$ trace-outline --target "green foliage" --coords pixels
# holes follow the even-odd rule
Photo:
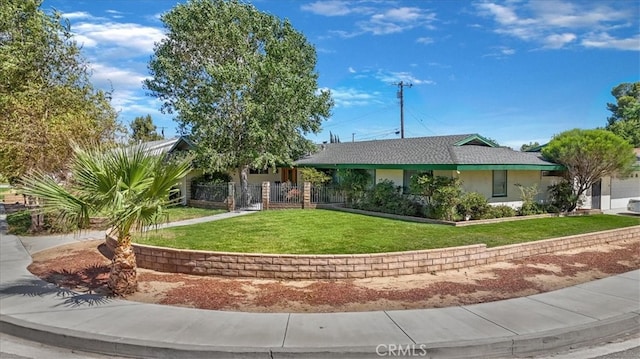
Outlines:
[[[629,172],[636,159],[632,146],[622,138],[608,131],[599,129],[589,130],[573,129],[554,136],[546,147],[542,149],[542,155],[549,160],[564,165],[567,169],[567,178],[575,181],[574,194],[576,200],[600,178],[617,174],[624,174]],[[575,210],[577,202],[570,206],[569,211]]]
[[[207,173],[192,179],[192,184],[224,184],[232,182],[232,178],[228,173],[224,172],[214,172],[212,173]]]
[[[28,234],[30,230],[32,223],[32,219],[30,210],[23,210],[17,212],[11,213],[6,216],[6,220],[8,225],[8,232],[17,235],[21,235]]]
[[[131,148],[119,147],[110,149],[99,147],[84,149],[74,146],[75,155],[71,166],[72,182],[65,186],[58,183],[52,177],[40,172],[25,176],[22,180],[21,190],[24,194],[40,198],[44,204],[43,208],[46,213],[56,213],[56,220],[62,225],[76,225],[84,229],[88,226],[90,216],[99,213],[108,219],[108,224],[114,228],[119,241],[125,240],[133,229],[140,229],[144,226],[156,223],[162,215],[166,206],[171,204],[170,197],[179,181],[190,170],[190,161],[176,162],[166,162],[163,155],[146,152],[138,146]]]
[[[95,90],[90,82],[87,63],[80,53],[80,49],[73,40],[69,24],[63,20],[58,12],[47,14],[40,9],[42,0],[4,0],[0,8],[0,128],[0,174],[13,183],[21,176],[29,171],[36,170],[52,173],[65,170],[73,154],[70,142],[89,142],[112,141],[119,126],[116,120],[117,112],[111,107],[108,93]]]
[[[521,196],[522,205],[518,210],[518,215],[523,215],[521,216],[540,214],[545,213],[544,209],[536,201],[536,197],[540,192],[536,183],[532,185],[527,187],[520,184],[514,184],[520,190]]]
[[[567,212],[571,210],[574,205],[580,205],[582,204],[574,193],[573,191],[573,187],[569,181],[565,180],[548,187],[551,201],[549,209],[550,212]]]
[[[458,220],[460,216],[457,211],[457,206],[460,202],[462,194],[462,185],[460,179],[440,176],[435,177],[429,173],[422,173],[411,177],[410,187],[411,193],[424,196],[427,203],[426,214],[427,217],[452,221]]]
[[[538,147],[541,145],[536,141],[537,142],[530,142],[527,144],[525,144],[521,145],[520,150],[521,152],[525,152]]]
[[[164,136],[157,133],[157,126],[154,125],[151,117],[148,113],[145,117],[135,117],[130,125],[131,131],[131,143],[147,142],[152,141],[160,140],[164,139]]]
[[[516,216],[516,210],[511,207],[507,205],[500,205],[496,206],[491,206],[486,216],[486,218],[500,218],[511,217]]]
[[[299,169],[304,181],[316,185],[328,183],[332,180],[331,176],[330,176],[323,172],[314,168],[304,167]]]
[[[197,163],[206,172],[223,171],[236,167],[240,173],[242,189],[246,194],[248,169],[289,165],[300,156],[313,150],[315,146],[303,135],[318,132],[322,121],[328,117],[333,104],[328,91],[320,90],[317,81],[315,48],[287,20],[283,21],[270,14],[258,11],[252,4],[235,0],[193,0],[177,5],[161,17],[166,29],[166,37],[157,44],[149,66],[151,77],[144,84],[151,94],[161,100],[163,113],[177,113],[176,119],[182,131],[189,134],[196,146]]]
[[[351,205],[361,200],[365,193],[365,192],[370,186],[372,179],[368,171],[361,169],[340,169],[337,171],[338,183],[339,187],[345,192],[347,205]]]
[[[70,222],[62,221],[58,219],[61,214],[54,212],[47,212],[49,213],[44,213],[42,227],[37,229],[37,231],[44,231],[52,234],[57,233],[69,233],[80,229],[79,224]],[[88,227],[88,223],[84,224]]]
[[[476,192],[469,192],[462,195],[460,202],[457,209],[459,214],[465,219],[474,219],[474,220],[486,218],[491,208],[486,198],[482,195]]]
[[[612,114],[608,119],[606,129],[609,130],[628,141],[633,147],[640,147],[640,81],[633,83],[622,83],[613,88],[611,92],[616,99],[616,103],[607,103],[607,108]]]
[[[419,204],[411,200],[406,196],[402,195],[401,191],[401,187],[395,186],[394,182],[389,180],[383,180],[378,183],[370,190],[366,193],[362,201],[354,205],[355,208],[371,211],[410,216],[420,216],[423,210]]]

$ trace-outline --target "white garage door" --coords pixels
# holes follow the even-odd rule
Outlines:
[[[632,198],[640,199],[640,173],[635,171],[631,178],[622,179],[612,178],[611,185],[611,208],[622,208],[626,207],[628,200]]]

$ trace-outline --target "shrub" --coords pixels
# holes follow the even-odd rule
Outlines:
[[[78,230],[79,226],[76,224],[64,223],[64,221],[58,220],[59,213],[48,212],[44,214],[42,227],[37,229],[38,231],[41,230],[45,231],[49,233],[69,233]]]
[[[300,172],[304,181],[315,185],[327,183],[332,180],[331,176],[321,171],[314,168],[304,167],[299,169]]]
[[[543,208],[537,203],[536,204],[535,198],[540,192],[538,189],[537,184],[534,183],[532,186],[526,187],[520,184],[515,184],[519,189],[521,193],[522,206],[518,209],[517,213],[522,216],[540,214],[545,212]]]
[[[460,215],[462,215],[465,220],[470,219],[480,219],[485,218],[487,214],[490,210],[490,206],[486,198],[482,195],[476,192],[470,192],[464,194],[461,198],[457,209]]]
[[[462,193],[461,180],[454,178],[439,176],[435,177],[429,173],[424,173],[416,176],[412,176],[410,188],[412,193],[424,196],[427,204],[426,209],[426,217],[453,221],[461,219],[457,209]]]
[[[490,206],[490,208],[485,218],[497,218],[512,217],[516,215],[516,209],[515,211],[512,207],[505,205],[499,205],[497,206]]]
[[[24,210],[8,214],[6,218],[8,226],[8,232],[17,235],[21,235],[28,234],[30,230],[32,224],[31,213],[29,210]]]
[[[387,180],[383,180],[374,186],[374,188],[367,192],[360,203],[354,204],[354,207],[360,209],[409,216],[419,216],[422,212],[422,206],[418,203],[413,201],[400,193],[400,187],[394,185],[393,181]]]
[[[573,191],[573,186],[566,180],[564,180],[548,187],[550,193],[551,205],[549,206],[550,212],[566,212],[570,210],[577,205],[578,206],[582,204],[577,198]]]
[[[361,169],[341,169],[336,172],[339,180],[339,187],[345,192],[347,205],[352,205],[359,202],[363,197],[367,188],[370,186],[371,176],[368,171]]]

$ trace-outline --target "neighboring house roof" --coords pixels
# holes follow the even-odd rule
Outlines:
[[[185,137],[175,137],[177,138],[159,140],[155,141],[145,142],[140,143],[134,146],[139,146],[146,150],[151,152],[155,154],[169,154],[175,151],[188,150],[194,147],[193,143]]]
[[[498,169],[512,169],[551,170],[564,169],[561,165],[546,161],[537,153],[521,152],[506,148],[499,147],[489,140],[476,134],[454,135],[370,141],[325,144],[321,145],[316,153],[295,162],[296,166],[303,167],[334,168],[409,169],[421,170],[438,169],[465,170]]]

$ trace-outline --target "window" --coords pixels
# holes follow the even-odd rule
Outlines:
[[[492,193],[493,197],[507,197],[507,170],[493,170],[493,178]]]
[[[268,168],[264,169],[258,169],[250,168],[249,174],[268,174],[269,171]]]

